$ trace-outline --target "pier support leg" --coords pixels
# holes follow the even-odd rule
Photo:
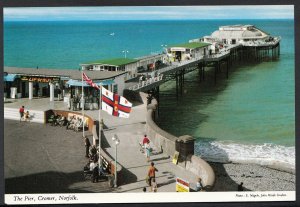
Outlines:
[[[226,77],[228,80],[229,76],[229,63],[227,58],[226,63]]]
[[[204,82],[205,78],[205,65],[203,65],[202,68],[202,79]]]
[[[214,69],[215,69],[214,80],[215,85],[216,85],[217,79],[217,66],[215,66]]]
[[[176,97],[178,100],[178,76],[177,71],[175,75],[176,79]]]

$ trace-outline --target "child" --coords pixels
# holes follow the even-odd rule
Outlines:
[[[29,111],[26,111],[24,115],[25,121],[29,121],[30,123],[29,117],[30,119]]]

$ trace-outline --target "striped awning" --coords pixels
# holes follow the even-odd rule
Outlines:
[[[68,84],[70,86],[78,86],[82,87],[82,81],[70,79],[71,80],[69,80],[65,83]],[[96,84],[100,86],[101,85],[110,85],[114,83],[114,80],[105,80],[101,81],[95,81]],[[92,86],[88,85],[84,80],[83,85],[83,87],[90,87]]]

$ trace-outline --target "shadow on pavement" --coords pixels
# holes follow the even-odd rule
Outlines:
[[[112,191],[108,186],[107,182],[103,182],[93,183],[89,180],[84,180],[83,172],[62,173],[60,172],[51,171],[47,172],[39,173],[29,175],[12,178],[5,179],[5,194],[20,194],[27,193],[25,194],[36,193],[83,193],[100,192],[98,193],[105,192],[110,192]],[[79,186],[75,188],[70,188],[71,184],[72,185],[76,183],[76,185],[80,184],[82,187]]]
[[[170,158],[171,157],[167,156],[165,157],[158,158],[154,159],[151,159],[152,162],[157,161],[166,160]]]

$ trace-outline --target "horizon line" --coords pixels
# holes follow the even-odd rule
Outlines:
[[[33,20],[35,19],[25,20],[19,20],[21,19],[15,20],[10,19],[6,20],[4,18],[3,22],[49,22],[68,21],[190,21],[209,20],[294,20],[294,18],[250,18],[230,18],[226,19],[222,18],[208,18],[206,19],[48,19],[50,20],[44,19],[39,19]]]

